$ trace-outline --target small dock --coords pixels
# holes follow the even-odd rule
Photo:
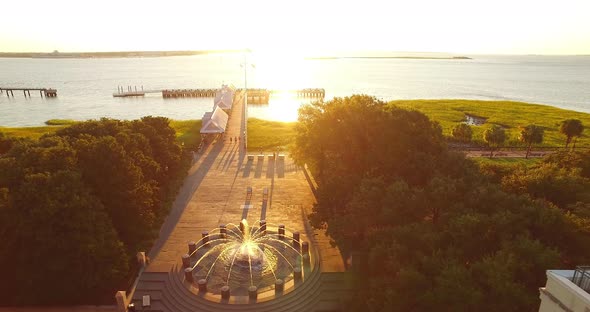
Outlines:
[[[149,93],[160,93],[163,91],[159,90],[143,90],[143,86],[142,86],[138,89],[136,85],[133,89],[131,86],[128,86],[126,90],[122,86],[118,86],[118,88],[117,93],[113,93],[113,97],[135,97],[144,96]]]
[[[41,97],[45,96],[46,97],[57,97],[57,91],[56,89],[48,88],[0,88],[0,94],[6,93],[7,97],[14,97],[14,91],[23,91],[23,95],[26,97],[31,97],[31,91],[39,91]]]

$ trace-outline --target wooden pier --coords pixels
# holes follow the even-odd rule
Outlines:
[[[295,93],[297,97],[306,98],[324,98],[325,96],[325,89],[321,88],[304,88],[306,89],[290,90],[272,90],[269,92],[274,93],[279,93],[284,92],[291,93]]]
[[[0,88],[0,94],[6,93],[6,94],[9,98],[10,96],[14,97],[14,91],[23,91],[23,95],[26,97],[31,97],[31,91],[39,91],[41,97],[45,96],[46,97],[57,97],[57,91],[56,89],[48,88]]]
[[[133,97],[144,96],[149,93],[161,93],[163,98],[196,98],[215,97],[219,89],[175,89],[153,90],[143,90],[143,85],[139,88],[130,86],[126,88],[118,87],[117,93],[113,93],[113,97]],[[247,91],[248,99],[248,103],[253,104],[268,104],[271,94],[276,93],[291,93],[300,98],[304,98],[323,99],[325,96],[325,90],[322,88],[311,88],[295,90],[273,90],[257,88],[258,89],[249,89]],[[235,90],[242,93],[243,89],[242,89]]]
[[[119,87],[117,93],[113,93],[113,97],[133,97],[144,96],[150,93],[161,93],[163,98],[196,98],[209,97],[213,98],[219,90],[217,89],[175,89],[153,90],[143,90],[143,87],[138,89],[137,87],[133,88],[129,87],[125,91],[123,87]]]
[[[247,102],[250,104],[268,104],[271,92],[269,90],[265,89],[248,89],[247,92]],[[239,89],[237,90],[241,91],[244,89]]]
[[[196,97],[215,97],[219,89],[174,89],[170,90],[162,90],[162,96],[165,98],[184,98],[189,97],[187,98]]]

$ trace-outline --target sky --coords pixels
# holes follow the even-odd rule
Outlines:
[[[138,51],[236,49],[248,48],[261,51],[277,51],[298,54],[330,54],[337,51],[394,51],[439,52],[462,54],[590,54],[590,0],[417,0],[395,1],[355,0],[323,1],[319,0],[273,1],[250,0],[242,1],[168,0],[164,1],[106,0],[97,1],[31,0],[7,0],[2,3],[0,22],[0,52],[29,52]]]

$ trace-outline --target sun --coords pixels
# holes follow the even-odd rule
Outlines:
[[[248,85],[254,88],[264,88],[272,91],[269,104],[264,113],[265,117],[273,120],[290,122],[297,120],[298,114],[298,109],[306,99],[298,98],[292,91],[305,88],[311,88],[312,69],[303,55],[297,51],[269,50],[253,51],[250,57],[250,61],[253,65],[253,67],[248,75]]]

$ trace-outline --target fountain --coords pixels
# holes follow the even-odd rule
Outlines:
[[[259,221],[259,227],[250,227],[248,223],[244,218],[238,225],[232,223],[220,226],[208,232],[202,232],[202,238],[197,242],[189,242],[189,253],[182,257],[185,279],[188,282],[197,284],[200,293],[216,296],[220,296],[224,300],[228,300],[230,296],[243,296],[255,301],[258,293],[274,290],[275,295],[281,295],[288,285],[294,285],[302,281],[302,273],[309,264],[309,251],[307,242],[300,243],[300,232],[294,232],[291,236],[287,234],[283,224],[276,227],[277,231],[272,231],[265,220]],[[306,248],[302,252],[299,248]]]

